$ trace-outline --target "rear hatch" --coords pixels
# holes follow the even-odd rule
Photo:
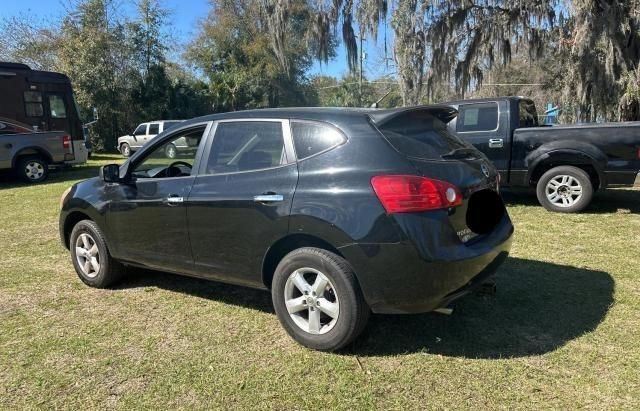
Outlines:
[[[462,243],[469,244],[491,232],[501,221],[505,213],[504,205],[498,192],[499,174],[495,168],[482,153],[447,130],[446,123],[455,117],[456,112],[450,108],[427,106],[401,110],[396,113],[385,116],[372,117],[375,125],[393,148],[408,159],[415,167],[418,175],[452,184],[459,189],[463,199],[462,204],[448,211],[450,223]]]

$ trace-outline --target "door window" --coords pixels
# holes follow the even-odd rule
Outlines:
[[[38,91],[25,91],[24,96],[26,116],[29,117],[42,117],[44,112],[42,102],[42,93]]]
[[[238,121],[236,122],[222,122],[218,124],[216,130],[207,164],[207,173],[212,174],[254,170],[275,167],[287,163],[284,145],[282,123],[278,121]]]
[[[49,106],[51,118],[58,119],[63,119],[67,117],[65,104],[63,96],[59,95],[49,95]]]
[[[456,128],[456,132],[468,132],[491,131],[496,130],[498,125],[498,108],[496,103],[484,103],[480,104],[476,104],[460,106],[459,111]]]
[[[291,126],[296,153],[297,158],[300,160],[311,156],[343,143],[345,140],[344,136],[337,130],[329,126],[321,124],[308,122],[298,122],[296,121],[291,123]]]
[[[206,126],[202,126],[195,128],[181,131],[173,136],[144,156],[141,161],[134,166],[133,177],[142,178],[163,178],[188,176],[193,174],[193,166],[198,148],[202,139]]]
[[[159,123],[154,123],[149,125],[149,134],[152,135],[157,135],[159,132]]]
[[[146,135],[147,125],[148,124],[140,124],[135,130],[133,134],[135,136]]]

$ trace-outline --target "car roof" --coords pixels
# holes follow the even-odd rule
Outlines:
[[[212,114],[192,119],[187,123],[194,123],[230,119],[291,118],[324,121],[332,123],[338,123],[347,121],[356,118],[367,118],[379,125],[401,114],[416,111],[431,111],[437,115],[446,118],[450,121],[458,112],[449,106],[443,105],[422,105],[420,106],[415,106],[385,109],[372,108],[318,107],[264,108],[266,109],[255,109]]]

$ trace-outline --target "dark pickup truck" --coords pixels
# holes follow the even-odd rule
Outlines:
[[[457,101],[445,103],[459,110],[459,115],[447,125],[451,131],[472,144],[486,155],[500,171],[502,185],[517,187],[535,187],[539,202],[548,210],[563,212],[575,212],[583,210],[590,202],[594,191],[608,187],[640,185],[640,122],[601,123],[555,126],[544,126],[539,124],[537,112],[533,101],[520,97],[503,97],[497,98]]]

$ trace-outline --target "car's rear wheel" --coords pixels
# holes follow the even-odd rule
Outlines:
[[[122,143],[120,146],[120,150],[121,154],[125,157],[129,157],[131,154],[131,149],[128,143]]]
[[[579,168],[571,166],[559,166],[548,171],[542,176],[538,182],[536,191],[538,200],[547,210],[568,213],[581,211],[588,206],[592,199],[593,193],[593,186],[588,174],[583,170]]]
[[[70,250],[75,270],[81,280],[87,285],[98,288],[104,288],[113,284],[121,278],[125,270],[124,266],[112,258],[109,252],[102,232],[98,226],[92,220],[82,220],[75,225],[71,233],[70,240]]]
[[[277,266],[272,283],[272,297],[275,310],[282,325],[292,338],[304,346],[314,349],[326,351],[333,351],[341,349],[354,340],[363,330],[367,323],[370,312],[369,308],[365,302],[353,271],[345,260],[332,252],[317,248],[305,247],[293,251],[285,256]]]
[[[46,161],[40,157],[36,156],[31,156],[20,159],[17,170],[20,176],[23,180],[31,183],[35,183],[43,181],[48,177],[48,165]]]

